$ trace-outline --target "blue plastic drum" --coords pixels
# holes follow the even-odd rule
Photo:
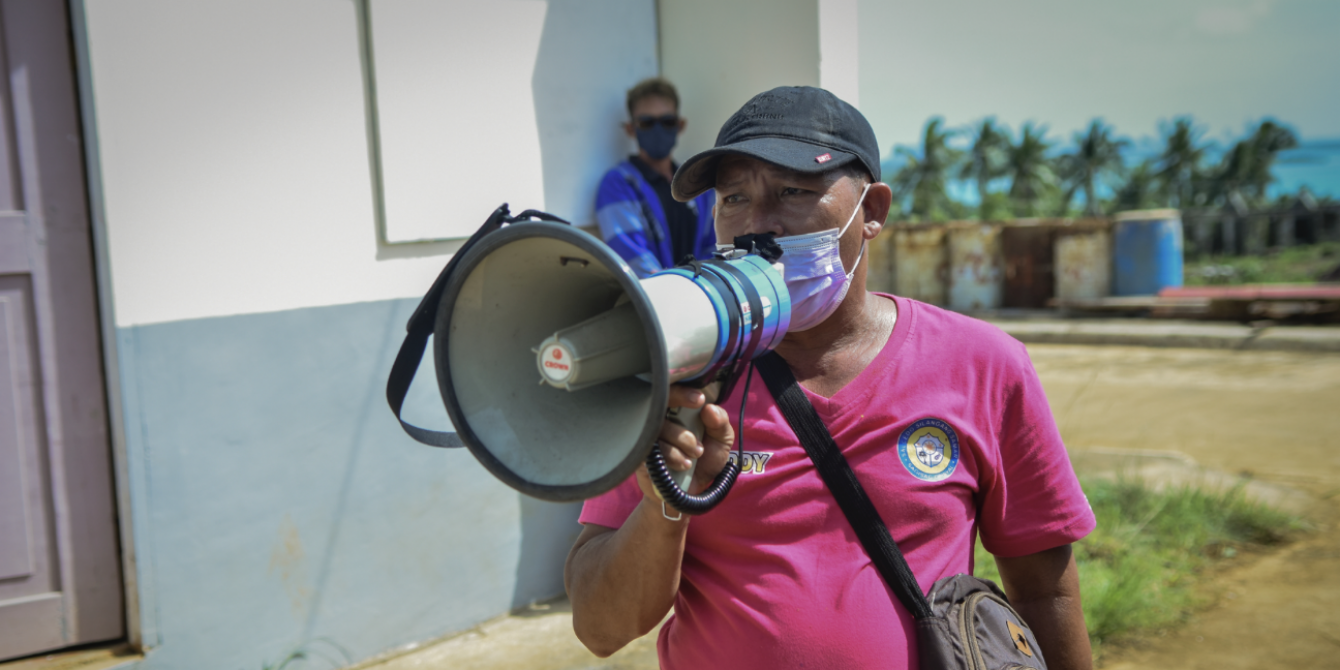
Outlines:
[[[1170,209],[1123,212],[1115,217],[1114,230],[1114,296],[1156,295],[1162,288],[1183,286],[1183,234],[1179,211]]]

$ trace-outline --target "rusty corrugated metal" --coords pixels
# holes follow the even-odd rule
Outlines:
[[[948,304],[951,309],[962,311],[993,309],[1001,307],[1003,280],[1003,274],[999,224],[979,223],[957,223],[947,225],[949,267]]]
[[[1004,307],[1025,308],[1042,308],[1047,306],[1054,293],[1054,262],[1053,244],[1055,228],[1055,223],[1033,220],[1021,220],[1006,225],[1001,231],[1001,245],[1004,262],[1004,281],[1002,303]]]
[[[946,231],[943,225],[925,225],[895,226],[894,231],[894,288],[898,295],[945,307],[948,297],[948,255],[945,241]]]
[[[1072,301],[1095,300],[1110,296],[1112,284],[1112,250],[1110,221],[1094,219],[1057,227],[1054,256],[1055,274],[1055,298],[1062,304]]]

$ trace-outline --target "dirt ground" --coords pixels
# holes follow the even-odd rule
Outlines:
[[[1106,649],[1103,667],[1108,670],[1305,667],[1340,667],[1340,544],[1340,355],[1098,346],[1033,345],[1029,349],[1078,470],[1111,470],[1115,461],[1141,454],[1142,471],[1176,480],[1193,476],[1212,483],[1251,478],[1251,492],[1305,514],[1316,530],[1297,542],[1259,554],[1239,554],[1209,576],[1206,593],[1213,603],[1182,629]],[[609,659],[595,659],[574,639],[565,601],[544,609],[490,622],[470,632],[386,662],[362,666],[368,670],[529,668],[548,670],[591,668],[656,669],[654,632]]]
[[[1034,346],[1029,348],[1068,446],[1077,454],[1077,468],[1084,470],[1086,451],[1113,452],[1143,450],[1179,452],[1217,473],[1250,477],[1267,497],[1301,512],[1314,526],[1314,532],[1286,547],[1257,556],[1243,555],[1211,576],[1205,592],[1214,602],[1182,629],[1109,650],[1102,666],[1109,670],[1340,667],[1340,545],[1340,355],[1108,347]]]

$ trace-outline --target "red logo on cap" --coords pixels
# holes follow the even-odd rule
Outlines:
[[[826,153],[815,157],[815,162],[822,164],[829,161],[833,158],[830,153]]]
[[[553,358],[561,360],[562,358],[562,351],[556,347],[553,351]]]

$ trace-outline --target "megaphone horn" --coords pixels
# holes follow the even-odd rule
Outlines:
[[[420,307],[388,384],[388,397],[399,417],[399,406],[390,387],[411,363],[416,367],[423,350],[405,352],[416,335],[426,340],[427,318],[432,315],[435,366],[442,399],[460,440],[493,475],[523,493],[546,500],[563,501],[595,497],[624,481],[646,460],[661,497],[682,512],[701,513],[718,503],[735,480],[739,464],[728,467],[701,496],[684,493],[692,473],[671,473],[654,447],[667,413],[669,385],[676,382],[702,385],[725,381],[721,399],[749,361],[779,344],[790,322],[790,301],[775,259],[739,251],[726,258],[692,263],[639,280],[615,252],[595,238],[569,225],[508,217],[504,205],[454,257]],[[442,447],[442,435],[402,423],[414,439]],[[680,410],[669,415],[702,435],[696,411]]]

